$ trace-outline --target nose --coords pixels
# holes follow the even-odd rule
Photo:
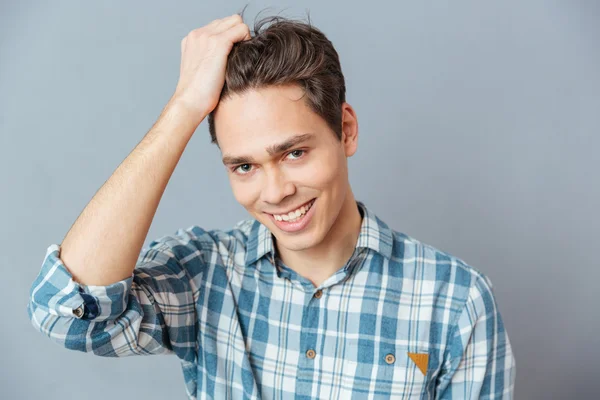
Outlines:
[[[274,204],[278,204],[287,197],[295,193],[295,185],[287,179],[284,173],[277,169],[273,169],[265,174],[266,181],[261,193],[261,200],[267,203]]]

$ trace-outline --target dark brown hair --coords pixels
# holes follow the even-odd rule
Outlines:
[[[346,93],[345,80],[342,73],[338,54],[332,44],[322,32],[310,24],[310,15],[307,23],[278,16],[271,16],[256,21],[249,40],[235,43],[228,57],[225,75],[225,82],[219,101],[225,99],[232,94],[241,94],[251,89],[258,89],[270,86],[296,84],[303,88],[306,104],[326,122],[340,140],[342,136],[341,126],[342,116],[341,106],[345,100]],[[217,143],[214,121],[215,108],[208,116],[208,124],[212,143]]]

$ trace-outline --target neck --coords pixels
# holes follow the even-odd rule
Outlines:
[[[310,280],[317,287],[324,281],[345,265],[352,255],[356,246],[362,222],[362,218],[358,209],[354,196],[350,190],[336,220],[324,240],[316,246],[300,251],[291,251],[277,246],[278,255],[284,264],[302,276]]]

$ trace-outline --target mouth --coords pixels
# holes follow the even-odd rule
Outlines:
[[[268,214],[275,218],[278,221],[294,222],[299,219],[307,213],[313,205],[316,198],[305,203],[299,207],[294,210],[287,213],[281,214]]]
[[[315,198],[302,205],[296,209],[286,214],[268,214],[277,227],[286,232],[296,232],[305,228],[310,221],[314,212],[314,206],[316,199]]]

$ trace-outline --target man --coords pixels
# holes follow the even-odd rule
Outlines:
[[[512,398],[516,364],[488,277],[461,260],[392,229],[354,197],[348,179],[347,159],[357,150],[358,126],[355,111],[345,100],[345,85],[337,54],[329,40],[311,25],[276,17],[256,23],[253,36],[237,14],[192,31],[183,39],[180,78],[174,93],[154,126],[91,200],[60,245],[50,245],[40,273],[32,286],[28,313],[34,326],[64,347],[105,356],[175,354],[181,361],[189,398],[238,399],[242,398],[423,399]],[[211,137],[221,151],[235,198],[254,217],[226,231],[205,229],[195,225],[142,246],[161,197],[187,143],[202,120],[208,116]]]

